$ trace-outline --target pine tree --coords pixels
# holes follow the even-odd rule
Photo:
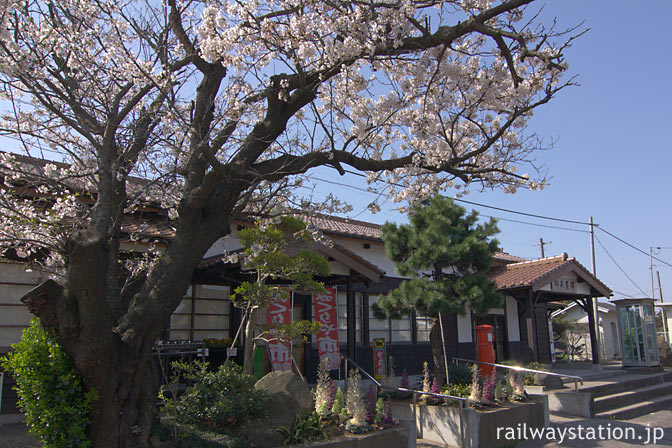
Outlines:
[[[430,335],[436,374],[442,384],[444,371],[438,315],[465,313],[467,305],[478,314],[485,313],[487,309],[501,305],[501,296],[487,276],[498,242],[491,238],[498,230],[494,219],[482,224],[478,224],[478,214],[474,212],[467,214],[465,209],[457,205],[450,199],[436,194],[413,208],[410,214],[410,224],[399,225],[387,222],[382,228],[387,256],[394,261],[399,274],[409,278],[388,294],[380,298],[373,308],[375,315],[399,316],[415,310],[417,314],[432,317],[433,321]],[[422,274],[429,272],[429,276]]]

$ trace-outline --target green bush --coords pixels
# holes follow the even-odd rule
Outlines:
[[[279,427],[278,430],[284,437],[283,446],[290,444],[310,444],[311,441],[328,438],[328,434],[325,427],[322,423],[318,414],[314,412],[311,412],[306,414],[298,416],[294,424],[291,428],[285,427]]]
[[[251,418],[264,416],[266,393],[254,389],[255,380],[252,376],[243,372],[241,367],[234,363],[227,362],[214,372],[207,370],[207,364],[203,365],[196,373],[190,376],[194,383],[186,388],[185,394],[177,400],[176,409],[176,414],[181,421],[203,425],[214,428],[232,428]]]
[[[471,389],[469,384],[460,384],[451,382],[447,389],[444,389],[443,394],[450,395],[455,397],[468,398],[470,394]]]
[[[91,445],[85,433],[89,420],[89,412],[97,394],[93,391],[85,391],[83,384],[71,358],[64,352],[51,335],[46,332],[41,325],[39,319],[34,318],[24,331],[20,342],[12,345],[14,350],[0,360],[2,367],[11,372],[16,382],[16,389],[20,398],[19,406],[26,416],[26,422],[30,432],[40,440],[46,448],[87,447]]]
[[[467,385],[471,384],[472,380],[472,374],[470,368],[465,364],[450,364],[448,371],[449,376],[450,384],[463,385]]]

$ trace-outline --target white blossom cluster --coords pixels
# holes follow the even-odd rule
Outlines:
[[[267,212],[272,209],[310,208],[314,203],[305,182],[308,169],[287,166],[300,157],[309,168],[313,154],[327,157],[320,165],[366,171],[372,189],[404,204],[417,202],[438,189],[466,193],[471,185],[514,192],[517,187],[542,188],[545,182],[534,166],[534,153],[545,145],[525,128],[535,109],[572,81],[559,80],[567,66],[561,55],[569,39],[560,32],[546,30],[520,8],[490,16],[463,34],[458,29],[506,2],[486,0],[313,1],[309,0],[211,0],[207,2],[136,0],[58,0],[0,0],[0,135],[13,136],[28,155],[50,154],[66,165],[45,165],[31,175],[41,179],[30,184],[50,205],[37,208],[13,189],[2,189],[2,240],[12,244],[19,239],[26,242],[21,250],[34,251],[38,247],[56,248],[68,231],[85,225],[101,187],[125,191],[124,212],[131,213],[151,204],[165,211],[170,219],[178,219],[187,181],[204,159],[204,174],[251,176],[235,211]],[[199,106],[198,85],[204,78],[204,64],[227,70],[207,107],[212,117],[204,130],[193,118]],[[288,116],[260,153],[246,158],[256,130],[273,124],[283,112]],[[4,180],[16,186],[27,173],[15,159],[2,158]],[[319,205],[323,211],[341,210],[348,206],[332,196]],[[279,162],[275,172],[263,172],[263,162]],[[379,210],[377,200],[369,208]]]

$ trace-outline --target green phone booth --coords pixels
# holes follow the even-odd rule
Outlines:
[[[648,367],[660,365],[656,335],[656,327],[654,305],[654,299],[643,298],[641,299],[624,299],[612,301],[616,306],[623,367]]]

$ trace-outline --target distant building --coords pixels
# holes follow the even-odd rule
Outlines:
[[[619,338],[617,320],[618,318],[615,305],[605,301],[598,301],[600,338],[602,359],[609,360],[621,359]],[[592,359],[592,349],[590,343],[590,336],[588,330],[588,315],[577,303],[572,303],[564,308],[556,311],[551,314],[553,319],[562,319],[568,322],[583,324],[586,330],[580,333],[580,336],[583,340],[585,344],[585,351],[580,357],[584,359]]]

